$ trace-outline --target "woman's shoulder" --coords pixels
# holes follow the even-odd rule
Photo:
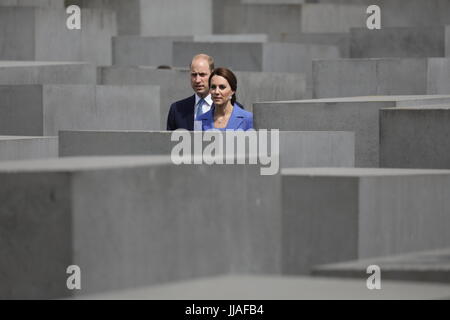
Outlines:
[[[253,114],[252,113],[241,108],[236,104],[234,105],[237,115],[238,115],[242,116],[246,118],[253,118]]]

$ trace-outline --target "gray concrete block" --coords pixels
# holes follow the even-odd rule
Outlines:
[[[1,0],[0,3],[0,7],[33,7],[54,8],[64,8],[64,0]]]
[[[399,104],[405,105],[442,103],[442,101],[449,101],[449,96],[386,96],[384,97],[359,97],[279,102],[268,102],[256,103],[253,108],[255,129],[278,129],[284,131],[350,131],[355,132],[355,166],[360,167],[379,167],[379,109],[395,107]]]
[[[261,176],[259,167],[254,165],[228,166],[175,166],[170,163],[170,159],[157,157],[101,157],[97,158],[76,158],[0,163],[0,200],[0,248],[3,256],[0,262],[0,295],[3,299],[68,297],[77,294],[89,294],[230,273],[278,273],[280,262],[280,224],[274,213],[279,212],[280,176]],[[81,292],[69,291],[66,286],[67,277],[66,270],[69,265],[78,265],[81,269]],[[193,183],[198,186],[209,186],[200,190]]]
[[[414,107],[391,109],[384,109],[380,110],[380,166],[385,167],[408,168],[425,168],[446,169],[450,168],[450,141],[449,143],[450,131],[449,125],[450,117],[450,110],[449,103],[445,106]]]
[[[82,9],[81,44],[81,55],[79,58],[80,61],[87,61],[99,65],[112,65],[112,48],[111,43],[112,37],[117,36],[117,26],[116,13],[111,10]]]
[[[53,61],[85,61],[103,65],[111,65],[111,37],[117,34],[115,15],[111,10],[89,9],[83,9],[81,13],[82,19],[81,30],[69,30],[66,26],[67,14],[64,9],[48,8],[4,7],[0,12],[0,59],[7,60],[30,60]]]
[[[448,298],[450,294],[448,285],[427,284],[392,281],[382,281],[382,290],[369,291],[361,280],[346,280],[325,278],[297,277],[254,276],[233,275],[196,280],[187,282],[112,292],[104,294],[81,297],[81,299],[106,300],[241,300],[372,300],[435,299],[440,300]]]
[[[159,129],[159,88],[147,86],[95,86],[73,85],[40,85],[26,86],[0,86],[2,96],[0,112],[0,135],[57,135],[59,130],[79,129],[114,130],[146,130]]]
[[[450,93],[450,70],[449,65],[450,59],[446,58],[385,58],[381,59],[350,59],[313,61],[313,98],[341,97],[369,95],[409,95],[442,94]]]
[[[302,23],[302,32],[309,33],[344,33],[349,32],[351,28],[358,27],[366,27],[366,6],[356,5],[317,4],[303,4]]]
[[[258,43],[267,42],[268,36],[264,34],[246,35],[238,35],[232,34],[230,35],[206,35],[184,36],[145,37],[137,36],[121,36],[113,38],[113,65],[118,66],[157,66],[164,65],[171,66],[173,62],[173,43],[178,41],[191,42],[253,42]]]
[[[450,26],[446,26],[445,29],[445,36],[446,34],[445,41],[445,51],[446,57],[450,56]]]
[[[180,36],[200,34],[212,34],[212,5],[211,0],[194,0],[187,2],[183,0],[156,0],[150,1],[140,0],[141,27],[141,31],[140,35],[149,36]]]
[[[328,45],[337,46],[339,49],[341,58],[350,58],[350,33],[283,33],[281,34],[270,34],[268,37],[270,42],[285,42],[292,43],[309,44]]]
[[[213,2],[213,34],[230,33],[261,33],[274,34],[308,32],[318,33],[337,32],[348,32],[351,27],[361,27],[365,26],[365,11],[366,7],[357,5],[312,4],[284,3],[247,3],[236,0],[227,1],[219,0]]]
[[[450,9],[450,3],[446,0],[429,0],[427,1],[419,0],[343,0],[314,0],[319,3],[331,3],[338,6],[351,4],[356,5],[362,5],[366,8],[370,5],[379,5],[382,11],[382,28],[393,27],[419,27],[442,26],[450,23],[450,17],[448,13]]]
[[[110,85],[155,85],[160,86],[161,106],[161,128],[166,129],[167,117],[170,106],[173,102],[183,99],[194,94],[190,85],[190,76],[188,70],[157,70],[153,68],[140,67],[140,68],[111,67],[99,69],[100,79],[100,83]],[[253,102],[264,101],[301,99],[306,97],[306,80],[304,74],[286,73],[275,72],[271,73],[243,72],[236,72],[238,83],[238,91],[237,93],[238,101],[244,105],[247,110],[252,111]]]
[[[271,33],[296,32],[301,32],[302,22],[302,9],[301,5],[291,5],[281,4],[276,6],[267,4],[247,4],[237,0],[213,0],[213,17],[212,22],[213,30],[213,34],[265,33],[267,34]]]
[[[448,246],[450,242],[448,227],[450,220],[450,201],[446,195],[450,182],[450,171],[442,170],[322,168],[314,169],[282,169],[283,237],[283,253],[285,268],[282,272],[295,274],[309,272],[310,268],[316,265],[413,252],[424,250],[432,250]]]
[[[269,71],[264,69],[264,57],[265,45],[261,43],[224,43],[220,42],[216,43],[206,42],[175,42],[173,49],[173,60],[172,65],[178,67],[184,67],[188,66],[193,57],[200,52],[202,52],[214,57],[217,66],[226,66],[232,69],[242,71]],[[277,70],[282,72],[285,70]]]
[[[179,42],[175,42],[173,49],[174,54],[173,61],[173,66],[186,66],[191,60],[194,55],[200,52],[206,53],[214,57],[217,66],[226,66],[234,70],[242,71],[303,73],[306,75],[308,87],[311,91],[311,85],[312,63],[313,59],[334,59],[339,56],[339,49],[334,46],[308,44],[286,43],[243,43]]]
[[[60,131],[59,149],[61,157],[104,155],[170,155],[173,147],[179,143],[171,141],[171,132],[106,132],[84,131]],[[303,167],[354,167],[354,134],[347,132],[280,132],[279,138],[280,162],[280,168]],[[211,142],[204,142],[202,146],[206,147]]]
[[[431,107],[439,105],[448,104],[450,103],[450,95],[428,95],[424,96],[403,96],[401,100],[396,100],[396,107]]]
[[[290,4],[299,4],[308,3],[308,0],[241,0],[242,3],[247,4]]]
[[[448,58],[430,58],[428,62],[428,66],[429,66],[427,83],[428,89],[428,94],[445,94],[450,93],[450,68],[449,63],[450,63]]]
[[[193,40],[195,42],[254,42],[259,43],[264,42],[268,42],[269,36],[266,34],[213,34],[209,35],[194,35]]]
[[[0,161],[8,161],[32,159],[49,158],[53,158],[58,157],[58,137],[26,137],[4,136],[0,136]]]
[[[90,8],[112,10],[116,13],[117,23],[118,35],[140,35],[141,25],[140,2],[139,0],[120,1],[122,0],[65,0],[66,5],[77,5],[83,8]]]
[[[97,79],[95,67],[87,63],[67,62],[41,62],[19,61],[0,61],[0,85],[22,85],[45,84],[95,84]]]
[[[171,66],[173,59],[173,43],[176,41],[192,41],[194,37],[150,37],[128,36],[113,37],[112,47],[113,45],[113,66],[139,66],[143,65],[150,66],[157,66],[164,65]]]
[[[396,57],[445,57],[446,33],[446,29],[444,25],[443,27],[425,27],[403,28],[383,28],[379,30],[369,30],[365,28],[351,29],[351,35],[350,58],[373,58]]]
[[[126,1],[120,0],[69,0],[68,3],[77,4],[86,8],[100,8],[113,9],[117,14],[119,35],[163,36],[186,36],[198,34],[212,34],[212,5],[211,0],[192,0],[188,2],[183,0],[130,0]]]
[[[421,282],[450,283],[450,265],[448,259],[450,252],[447,248],[439,250],[428,251],[385,257],[381,257],[351,261],[342,263],[332,264],[315,267],[312,272],[313,275],[323,277],[358,278],[367,279],[367,266],[376,265],[380,267],[382,278],[388,280]]]

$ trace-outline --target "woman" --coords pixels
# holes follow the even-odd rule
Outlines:
[[[199,121],[202,121],[202,130],[246,130],[253,129],[253,114],[240,108],[236,103],[237,80],[233,72],[225,68],[216,68],[211,74],[209,78],[209,84],[210,92],[213,102],[212,109],[198,118]]]

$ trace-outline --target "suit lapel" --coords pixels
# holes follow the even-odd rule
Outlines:
[[[228,123],[227,128],[237,129],[241,128],[242,122],[243,124],[244,119],[243,115],[241,115],[239,111],[239,107],[235,104],[233,110],[233,111]]]
[[[194,121],[195,103],[195,95],[193,95],[188,102],[187,106],[187,111],[185,120],[186,122],[186,126],[189,131],[193,131],[194,129]]]

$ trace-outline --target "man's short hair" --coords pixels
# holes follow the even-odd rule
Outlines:
[[[194,56],[191,63],[190,62],[189,68],[191,68],[192,64],[193,61],[199,59],[204,59],[208,61],[208,63],[211,73],[215,68],[215,64],[214,60],[211,56],[204,54],[199,54],[195,56]]]

